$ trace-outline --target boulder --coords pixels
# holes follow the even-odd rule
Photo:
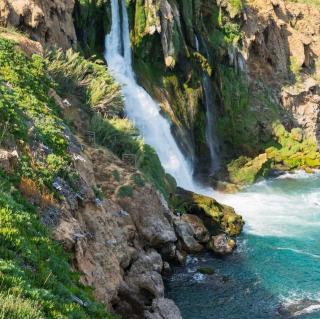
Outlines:
[[[285,318],[289,318],[298,317],[308,314],[312,312],[319,312],[320,310],[320,302],[317,300],[313,300],[305,298],[305,299],[295,301],[289,304],[281,304],[278,308],[278,310],[279,314]]]
[[[190,253],[194,253],[202,251],[205,248],[200,244],[198,243],[194,237],[194,232],[192,227],[186,222],[185,222],[179,218],[177,218],[174,223],[176,232],[178,236],[182,243],[182,248],[186,251]]]
[[[169,299],[165,298],[158,298],[153,301],[152,306],[150,310],[145,312],[144,317],[146,319],[182,319],[182,317],[180,311],[173,301]]]
[[[181,220],[189,224],[193,232],[193,235],[195,239],[201,243],[205,243],[209,241],[210,238],[209,233],[203,222],[198,216],[190,214],[183,214],[181,218]]]
[[[147,185],[142,189],[136,189],[131,198],[117,198],[118,203],[130,214],[134,222],[139,233],[148,245],[159,249],[165,245],[176,242],[177,238],[173,226],[167,217],[169,214],[168,209],[162,203],[157,191],[151,185]]]
[[[0,168],[4,170],[7,173],[9,173],[13,171],[17,161],[19,157],[17,151],[13,151],[11,152],[4,149],[0,149]]]
[[[220,234],[216,236],[212,236],[208,246],[213,252],[220,255],[224,255],[229,254],[234,250],[236,246],[236,242],[225,234]]]
[[[244,223],[241,216],[236,213],[233,208],[226,205],[221,204],[212,198],[179,188],[177,188],[174,201],[179,210],[189,214],[196,215],[201,219],[211,235],[216,235],[223,232],[231,236],[236,236],[241,233]]]

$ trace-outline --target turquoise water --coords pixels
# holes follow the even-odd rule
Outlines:
[[[293,175],[287,175],[271,180],[261,182],[236,195],[217,195],[220,201],[230,204],[242,213],[247,223],[244,234],[239,238],[238,250],[232,255],[222,258],[217,258],[208,253],[196,256],[189,256],[186,267],[176,267],[172,277],[167,280],[167,296],[175,300],[181,311],[184,319],[253,319],[290,318],[290,316],[280,315],[278,309],[281,304],[287,306],[295,302],[307,299],[316,306],[312,307],[306,307],[300,314],[296,313],[296,318],[320,319],[320,312],[318,302],[320,298],[320,174],[310,175],[303,173],[298,173]],[[197,272],[198,267],[211,266],[215,271],[215,275],[203,275]]]

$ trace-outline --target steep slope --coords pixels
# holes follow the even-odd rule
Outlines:
[[[187,253],[202,251],[206,246],[219,254],[231,253],[235,246],[234,236],[240,233],[244,222],[232,209],[201,196],[189,195],[186,201],[183,191],[178,203],[173,195],[176,186],[173,178],[165,173],[155,152],[144,143],[128,120],[121,117],[123,104],[120,88],[114,81],[101,61],[89,61],[73,51],[56,50],[42,55],[43,49],[39,44],[10,30],[0,29],[0,123],[1,131],[0,148],[1,216],[0,236],[2,253],[0,259],[1,293],[4,297],[0,305],[1,314],[14,318],[112,318],[104,311],[120,314],[125,318],[181,318],[179,311],[172,301],[165,298],[162,273],[170,271],[169,261],[183,263]],[[137,161],[126,158],[129,152],[136,157]],[[174,209],[185,217],[173,214]]]

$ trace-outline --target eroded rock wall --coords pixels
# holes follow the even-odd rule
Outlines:
[[[0,25],[7,27],[13,27],[28,33],[32,39],[40,42],[44,45],[55,46],[61,47],[65,49],[76,46],[77,42],[72,14],[73,14],[74,0],[56,0],[52,1],[40,0],[2,0],[0,4]]]

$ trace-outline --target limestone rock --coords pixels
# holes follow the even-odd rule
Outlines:
[[[7,26],[18,27],[31,35],[32,39],[48,45],[54,46],[55,45],[65,49],[76,46],[77,41],[72,16],[74,5],[74,0],[60,0],[50,1],[42,0],[38,1],[32,0],[16,0],[12,1],[4,0],[0,4],[0,25],[7,27]]]
[[[0,168],[2,168],[5,172],[9,173],[13,171],[17,161],[19,157],[17,151],[9,151],[0,148]]]
[[[209,241],[209,233],[202,220],[198,216],[190,214],[183,214],[181,218],[181,220],[189,224],[192,229],[194,238],[201,243],[205,243]]]
[[[176,195],[176,201],[184,208],[186,213],[196,215],[202,220],[204,224],[211,234],[218,234],[223,231],[231,236],[235,236],[239,235],[242,230],[244,223],[241,216],[236,213],[233,208],[219,203],[215,199],[178,188]]]
[[[182,319],[182,317],[180,311],[177,306],[176,306],[172,300],[165,298],[158,298],[153,301],[152,305],[151,310],[145,312],[144,318],[147,319]]]
[[[234,240],[229,237],[225,234],[220,234],[216,236],[212,236],[212,237],[209,243],[209,248],[215,253],[220,255],[224,255],[229,254],[233,251],[236,246],[236,244]]]
[[[182,219],[178,219],[174,222],[177,235],[178,235],[182,242],[182,248],[188,252],[192,253],[199,252],[205,248],[200,244],[198,243],[194,237],[194,232],[192,228],[188,223],[181,220]]]
[[[147,186],[142,190],[136,190],[132,198],[124,198],[118,199],[118,203],[131,215],[136,227],[147,243],[155,247],[160,247],[170,242],[174,242],[177,240],[173,226],[170,223],[166,216],[168,213],[167,209],[163,206],[159,197],[153,187]]]

